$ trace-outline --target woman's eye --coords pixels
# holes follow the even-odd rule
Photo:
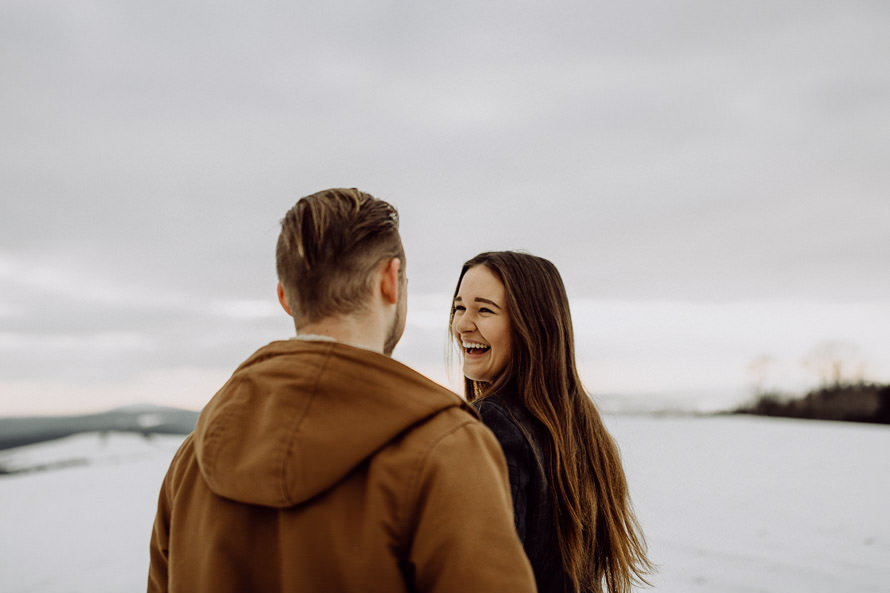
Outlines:
[[[455,305],[453,309],[455,312],[460,311],[464,311],[465,309],[465,307],[461,305]]]
[[[483,307],[479,309],[480,313],[493,313],[493,311],[485,307]]]

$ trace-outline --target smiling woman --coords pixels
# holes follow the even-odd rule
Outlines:
[[[555,266],[548,260],[520,252],[491,252],[480,254],[463,265],[453,299],[451,318],[452,339],[461,347],[466,396],[499,441],[508,466],[515,525],[535,573],[539,592],[557,593],[572,591],[629,593],[634,582],[644,582],[650,567],[641,530],[631,508],[626,479],[616,444],[604,426],[598,410],[582,386],[575,364],[573,331],[565,287]]]
[[[506,309],[506,296],[503,284],[488,267],[481,265],[467,270],[463,277],[454,301],[452,320],[452,328],[456,337],[460,340],[463,351],[463,372],[466,377],[475,381],[489,382],[495,379],[505,367],[511,355],[512,328],[509,315]]]

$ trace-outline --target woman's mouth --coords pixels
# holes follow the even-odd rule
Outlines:
[[[480,343],[463,341],[462,344],[463,349],[466,356],[480,356],[486,353],[490,350],[490,346],[485,344]]]

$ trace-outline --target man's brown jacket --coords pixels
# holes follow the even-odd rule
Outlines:
[[[292,340],[270,343],[246,360],[203,410],[194,432],[188,436],[174,458],[162,486],[152,537],[148,593],[346,592],[534,592],[534,578],[514,528],[505,460],[496,439],[459,397],[386,356],[343,344],[323,341]]]

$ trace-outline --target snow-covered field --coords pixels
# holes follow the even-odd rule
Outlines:
[[[884,426],[740,417],[686,418],[608,417],[607,422],[622,450],[633,496],[654,559],[662,568],[654,582],[658,591],[677,593],[865,593],[890,592],[890,427]]]
[[[890,592],[890,427],[734,417],[707,418],[607,416],[607,422],[622,449],[635,503],[649,542],[652,559],[661,566],[654,581],[656,591],[667,593],[817,593]],[[113,434],[104,439],[92,433],[51,443],[0,452],[0,463],[10,468],[74,461],[59,469],[0,477],[0,589],[5,593],[133,592],[145,589],[148,540],[160,481],[181,437],[163,437],[147,440],[135,435]]]

